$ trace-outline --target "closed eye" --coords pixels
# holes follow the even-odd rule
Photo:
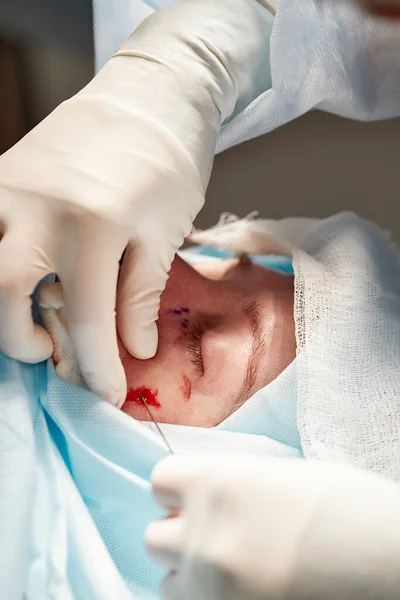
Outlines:
[[[187,348],[190,356],[190,360],[202,377],[204,374],[204,366],[201,347],[201,340],[206,328],[203,323],[201,323],[196,325],[195,324],[191,326],[187,333],[189,341]]]

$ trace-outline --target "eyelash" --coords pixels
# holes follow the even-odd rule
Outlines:
[[[192,363],[201,374],[204,375],[204,366],[202,357],[201,346],[201,340],[203,335],[205,331],[205,328],[203,324],[199,325],[193,325],[188,332],[188,335],[190,339],[190,342],[187,347],[190,355],[190,359]]]

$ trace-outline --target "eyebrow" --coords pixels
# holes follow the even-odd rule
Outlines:
[[[252,336],[252,343],[251,352],[247,363],[245,375],[238,395],[234,405],[236,411],[236,407],[249,397],[252,388],[255,382],[257,374],[257,370],[260,359],[266,352],[264,341],[263,330],[261,324],[261,317],[260,304],[259,300],[255,299],[244,307],[244,312],[250,324]]]

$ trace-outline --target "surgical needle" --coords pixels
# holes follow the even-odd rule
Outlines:
[[[148,412],[150,417],[158,431],[164,442],[170,454],[174,454],[174,452],[171,447],[161,429],[159,425],[155,419],[146,401],[145,397],[141,394],[139,394],[139,398],[143,403]]]

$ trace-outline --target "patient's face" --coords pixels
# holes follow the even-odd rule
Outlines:
[[[295,357],[295,341],[293,315],[293,278],[277,274],[262,267],[235,259],[191,266],[178,257],[173,262],[166,288],[162,295],[158,322],[159,344],[156,357],[145,361],[135,359],[120,345],[120,354],[126,373],[129,393],[122,410],[137,419],[146,420],[150,418],[141,398],[145,398],[156,420],[162,422],[208,427],[217,425],[238,408],[252,395],[279,375]]]

